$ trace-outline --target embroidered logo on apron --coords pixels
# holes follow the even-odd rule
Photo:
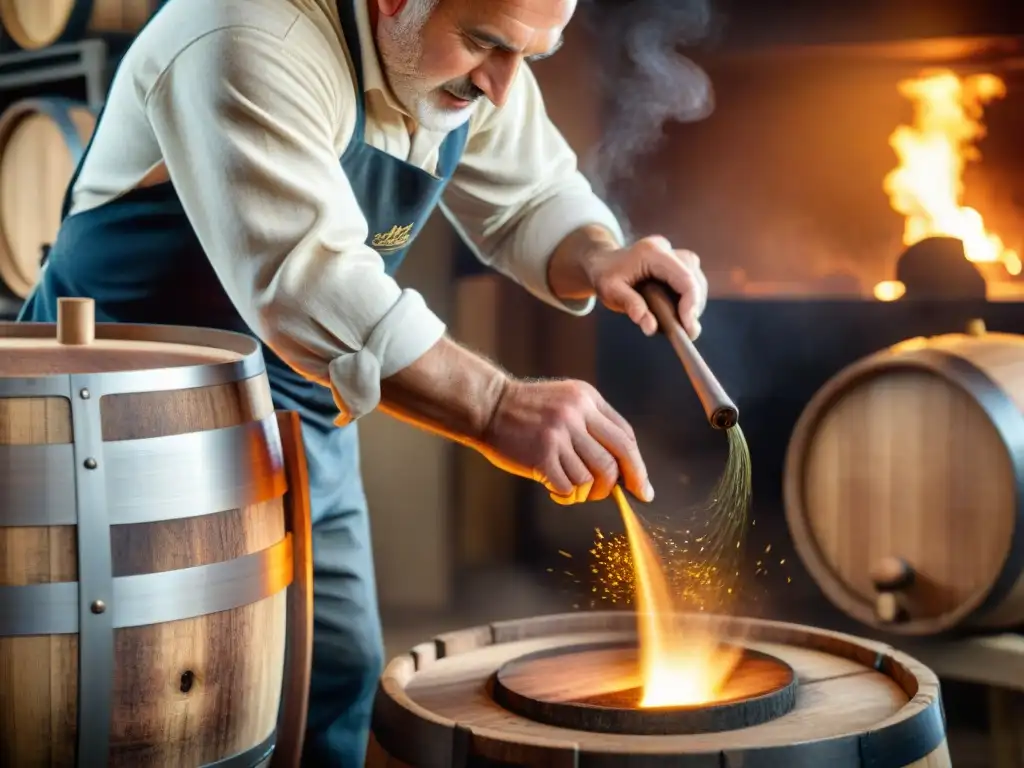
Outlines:
[[[411,238],[414,222],[404,226],[393,226],[388,232],[375,234],[372,239],[371,245],[375,250],[386,252],[398,250],[402,248],[408,244]]]

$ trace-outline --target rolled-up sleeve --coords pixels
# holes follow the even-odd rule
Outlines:
[[[444,335],[445,327],[416,291],[402,289],[385,273],[382,258],[366,245],[367,223],[339,161],[336,133],[343,110],[355,110],[354,86],[317,62],[318,52],[308,52],[259,30],[233,27],[207,34],[184,49],[156,81],[146,97],[146,107],[172,181],[199,240],[232,302],[253,331],[301,375],[333,389],[342,423],[365,415],[380,402],[380,381],[415,362]]]
[[[579,170],[576,155],[548,117],[539,87],[527,64],[522,65],[504,107],[485,106],[475,115],[463,159],[443,198],[443,210],[482,262],[511,278],[543,301],[573,314],[586,314],[592,310],[595,301],[564,301],[553,295],[548,282],[548,265],[553,252],[566,236],[586,225],[601,225],[622,243],[624,239],[620,225],[608,206],[594,193],[589,182]]]

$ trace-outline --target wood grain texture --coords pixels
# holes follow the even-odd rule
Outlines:
[[[983,405],[997,398],[1015,417],[1024,410],[1024,338],[1002,334],[954,335],[911,340],[855,364],[826,384],[805,410],[794,433],[787,458],[785,482],[786,514],[800,556],[829,598],[846,613],[867,624],[902,634],[934,635],[957,628],[1011,626],[1024,622],[1024,586],[1021,562],[1011,556],[1011,542],[1020,525],[1017,492],[1019,468],[999,431],[1009,422],[996,423]],[[938,357],[952,368],[967,367],[981,373],[966,387],[919,363],[923,353]],[[1005,578],[1017,583],[993,603],[989,600],[994,587]],[[908,569],[892,579],[894,562]]]
[[[272,768],[300,768],[307,720],[313,646],[313,572],[311,516],[308,470],[302,437],[300,417],[296,412],[278,412],[278,419],[289,487],[287,498],[289,530],[293,543],[294,578],[288,594],[288,620],[289,630],[285,684],[281,705],[282,709],[276,747],[271,763]]]
[[[55,339],[20,338],[11,336],[0,337],[0,376],[27,377],[75,373],[98,373],[118,371],[136,371],[231,362],[240,359],[240,355],[234,351],[184,344],[158,343],[141,340],[98,339],[88,346],[70,347],[59,344]]]
[[[262,742],[277,725],[285,657],[287,594],[286,590],[258,602],[235,609],[186,620],[117,630],[110,763],[120,768],[184,768],[221,760]],[[77,636],[71,635],[0,638],[0,765],[35,766],[74,766],[77,711]],[[226,561],[261,551],[286,537],[284,499],[278,498],[236,510],[160,522],[112,527],[111,538],[114,576],[157,573]],[[262,375],[246,381],[182,391],[108,396],[100,401],[103,435],[106,442],[217,429],[273,416],[268,380]],[[76,527],[64,527],[0,528],[0,586],[77,580]],[[73,439],[68,402],[61,399],[0,399],[0,444],[68,443]],[[172,353],[191,363],[234,360],[237,354],[181,350]],[[136,360],[160,359],[160,349],[148,358],[136,348]],[[109,362],[92,361],[92,370],[109,370]],[[0,365],[15,367],[4,353]]]
[[[938,680],[926,667],[886,645],[822,630],[779,623],[696,615],[682,618],[696,629],[719,625],[727,639],[741,638],[746,646],[787,662],[800,678],[796,707],[787,714],[757,726],[724,732],[688,735],[621,735],[569,730],[535,722],[497,706],[490,694],[489,680],[502,665],[530,653],[577,645],[635,640],[635,633],[610,629],[609,613],[562,616],[568,632],[560,632],[558,617],[546,617],[524,633],[532,638],[464,646],[461,652],[418,666],[412,655],[397,657],[385,670],[374,718],[375,741],[367,764],[373,768],[421,764],[424,755],[443,762],[452,754],[521,765],[566,766],[578,765],[625,766],[665,765],[666,756],[682,767],[711,765],[738,768],[770,757],[792,768],[860,768],[869,764],[882,768],[913,766],[947,768],[951,765],[944,744]],[[882,733],[893,740],[884,747],[885,761],[865,762],[879,759],[877,740]],[[548,634],[535,633],[543,625]]]

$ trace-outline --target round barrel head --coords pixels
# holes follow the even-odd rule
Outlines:
[[[181,329],[180,338],[175,340],[175,330],[156,326],[150,331],[144,326],[96,325],[96,339],[87,344],[75,345],[62,344],[57,341],[55,325],[0,323],[0,377],[32,377],[63,374],[101,373],[146,370],[235,362],[241,360],[250,350],[242,352],[236,340],[234,349],[217,346],[217,341],[226,336],[236,338],[234,334],[224,334],[193,329]],[[256,344],[243,337],[236,337],[254,348]],[[197,341],[209,336],[210,347]]]
[[[1010,551],[1017,513],[1015,469],[1005,441],[987,411],[979,403],[979,394],[926,367],[882,364],[833,391],[797,428],[787,467],[787,515],[803,560],[834,603],[859,620],[909,634],[931,634],[952,628],[982,605],[998,581]],[[900,620],[893,622],[879,618],[876,609],[880,589],[898,595]],[[881,563],[898,563],[907,570],[897,578],[880,578]]]

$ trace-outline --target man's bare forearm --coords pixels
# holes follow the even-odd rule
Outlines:
[[[548,281],[552,292],[561,300],[585,300],[594,295],[594,288],[586,267],[590,261],[604,252],[616,251],[620,246],[611,232],[601,226],[592,225],[580,228],[564,238],[552,255],[548,267]]]
[[[479,447],[511,378],[497,366],[445,336],[416,362],[381,382],[381,410],[396,418],[465,444]],[[548,275],[550,287],[559,298],[567,300],[590,298],[594,292],[586,267],[592,259],[620,247],[614,236],[605,227],[587,226],[573,232],[560,243],[549,262]]]
[[[381,382],[381,410],[398,419],[467,445],[479,446],[511,377],[489,361],[445,336],[425,354],[409,366]]]

